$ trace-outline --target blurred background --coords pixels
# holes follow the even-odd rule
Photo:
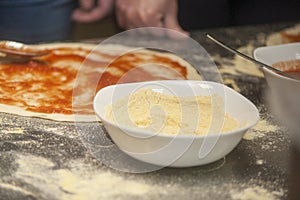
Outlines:
[[[101,20],[94,20],[88,23],[76,22],[71,19],[73,11],[77,8],[84,2],[91,2],[92,0],[0,0],[0,40],[14,40],[29,43],[49,42],[54,41],[77,40],[92,38],[98,38],[110,36],[122,31],[119,27],[115,15],[115,9]],[[271,23],[294,21],[299,23],[300,19],[299,8],[300,10],[300,0],[202,0],[178,0],[178,21],[182,28],[188,31],[206,28],[247,25]],[[94,6],[101,6],[101,0],[93,0]],[[133,7],[136,5],[128,5]]]

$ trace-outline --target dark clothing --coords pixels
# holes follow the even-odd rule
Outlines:
[[[204,28],[223,26],[229,26],[255,24],[274,23],[279,22],[300,21],[300,0],[178,0],[179,4],[179,22],[184,29],[189,30]]]

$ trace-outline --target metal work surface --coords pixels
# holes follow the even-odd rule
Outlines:
[[[59,122],[36,118],[23,117],[4,113],[0,113],[0,199],[6,200],[17,199],[27,200],[32,199],[40,200],[79,199],[207,199],[259,199],[287,199],[289,191],[290,161],[290,152],[291,142],[286,129],[278,124],[272,115],[267,105],[264,91],[267,87],[265,79],[261,75],[252,73],[252,69],[259,68],[249,62],[245,68],[251,68],[249,72],[236,69],[236,57],[205,38],[204,33],[207,31],[228,44],[236,48],[248,46],[249,49],[264,45],[269,34],[290,26],[290,24],[276,24],[274,25],[265,25],[204,30],[192,32],[191,37],[200,43],[212,57],[220,70],[224,83],[233,88],[249,99],[258,107],[261,119],[256,127],[250,130],[235,149],[225,158],[208,165],[189,168],[166,168],[146,173],[127,173],[110,168],[106,164],[108,159],[112,159],[108,162],[123,162],[117,158],[113,159],[102,156],[103,160],[94,157],[83,143],[80,136],[92,137],[98,134],[100,123],[79,123]],[[103,146],[112,147],[111,141],[103,141]],[[183,56],[189,56],[192,52],[185,50]]]

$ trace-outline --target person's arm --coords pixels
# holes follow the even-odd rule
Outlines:
[[[84,22],[86,23],[95,21],[103,19],[105,17],[110,14],[113,10],[114,4],[114,0],[97,0],[97,4],[95,6],[95,0],[79,0],[79,8],[74,11],[72,16],[73,20],[77,21],[78,22]]]

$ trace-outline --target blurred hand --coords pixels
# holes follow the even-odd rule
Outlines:
[[[86,23],[95,21],[100,20],[107,16],[112,12],[114,5],[114,0],[97,0],[97,3],[95,6],[95,2],[96,0],[79,0],[79,8],[74,11],[72,15],[72,19],[78,22],[82,22]]]
[[[116,14],[119,25],[123,28],[128,29],[143,27],[158,27],[172,29],[180,32],[188,36],[188,32],[184,31],[179,24],[177,16],[178,10],[177,0],[116,0],[115,7],[116,5]],[[161,34],[159,33],[152,33],[155,34]]]

